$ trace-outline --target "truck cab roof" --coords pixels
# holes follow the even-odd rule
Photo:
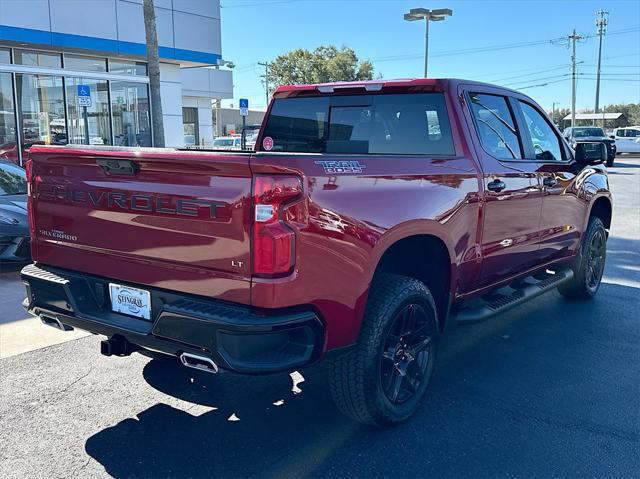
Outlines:
[[[356,90],[361,89],[367,92],[375,92],[390,88],[400,88],[423,87],[437,91],[441,91],[455,89],[459,84],[474,85],[480,85],[493,88],[497,88],[512,92],[515,91],[508,88],[498,87],[492,84],[468,80],[452,78],[408,78],[404,79],[386,79],[348,82],[336,82],[312,84],[292,85],[284,85],[277,88],[274,93],[275,96],[285,96],[289,93],[296,92],[309,92],[316,91],[321,94],[331,94],[336,92],[336,90]]]

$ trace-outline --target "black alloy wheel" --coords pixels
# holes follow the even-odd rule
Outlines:
[[[431,356],[431,348],[432,336],[431,325],[433,324],[424,308],[418,304],[409,304],[396,315],[387,334],[381,358],[380,377],[382,388],[388,400],[393,404],[402,404],[412,398],[421,388],[422,383],[426,378],[426,374]]]

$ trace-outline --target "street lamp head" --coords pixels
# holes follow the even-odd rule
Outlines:
[[[448,16],[452,16],[452,12],[453,13],[451,9],[435,9],[431,11],[431,17],[442,17],[442,20],[443,18]]]
[[[404,20],[409,21],[413,21],[426,19],[432,21],[441,21],[448,16],[452,16],[452,9],[437,9],[431,10],[423,8],[412,8],[409,12],[404,14]]]

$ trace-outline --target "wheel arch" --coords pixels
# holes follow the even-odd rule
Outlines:
[[[398,274],[420,280],[428,287],[434,298],[438,314],[439,329],[443,330],[448,316],[451,297],[452,286],[455,282],[456,271],[453,250],[443,237],[435,231],[429,229],[422,231],[413,231],[404,235],[396,235],[385,242],[384,248],[379,248],[371,280],[373,281],[378,274]]]
[[[589,215],[586,222],[588,222],[591,217],[594,216],[598,217],[603,223],[608,233],[611,226],[612,214],[612,204],[610,198],[606,196],[601,196],[597,198],[593,202],[589,211]]]

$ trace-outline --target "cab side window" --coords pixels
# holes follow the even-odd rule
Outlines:
[[[562,147],[559,139],[554,130],[542,114],[534,107],[522,101],[518,101],[523,115],[526,126],[529,132],[536,160],[545,161],[563,161]]]
[[[519,159],[523,158],[514,119],[505,97],[495,95],[475,93],[469,93],[470,104],[479,138],[484,149],[493,156],[499,159]]]

